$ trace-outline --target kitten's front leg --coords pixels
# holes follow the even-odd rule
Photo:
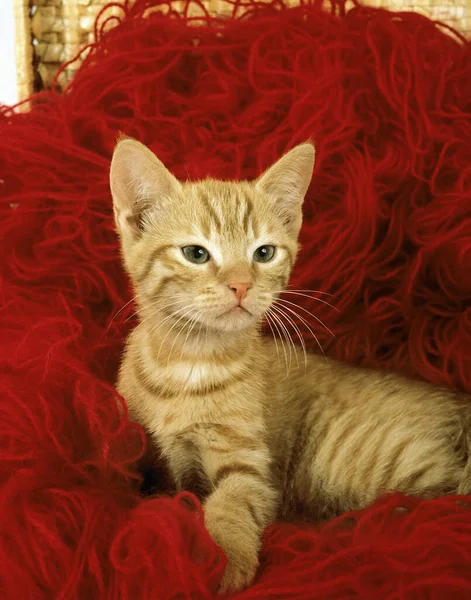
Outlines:
[[[267,447],[259,440],[245,437],[240,446],[227,448],[218,443],[203,450],[201,457],[204,469],[214,489],[204,504],[206,526],[213,539],[224,551],[228,561],[220,589],[221,593],[238,591],[248,586],[255,576],[259,563],[258,555],[261,548],[263,530],[275,519],[278,497],[271,482],[270,471],[270,457]],[[232,432],[231,439],[237,439]]]

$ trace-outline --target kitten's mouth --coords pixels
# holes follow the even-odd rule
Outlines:
[[[251,315],[250,311],[249,311],[244,307],[241,305],[239,305],[231,309],[230,313],[235,314],[241,314],[246,313]]]
[[[220,318],[231,315],[248,315],[252,316],[252,313],[247,309],[241,305],[240,304],[235,306],[221,314],[218,318]]]

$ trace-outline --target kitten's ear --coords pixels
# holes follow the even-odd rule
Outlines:
[[[181,184],[166,168],[160,160],[145,146],[134,139],[126,138],[119,140],[113,155],[110,170],[110,185],[116,222],[121,235],[130,235],[136,238],[142,233],[145,223],[145,216],[149,212],[163,207],[166,202],[181,191]]]
[[[262,190],[276,201],[287,221],[293,224],[295,228],[299,228],[302,216],[301,207],[312,177],[315,160],[315,149],[313,143],[307,142],[297,146],[287,153],[266,171],[261,176],[256,183],[256,188]]]

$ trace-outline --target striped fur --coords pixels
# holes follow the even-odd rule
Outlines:
[[[426,497],[446,493],[471,493],[471,471],[469,460],[471,413],[465,397],[396,375],[356,369],[311,355],[305,370],[302,353],[288,371],[283,353],[271,342],[259,336],[259,323],[286,283],[296,256],[302,201],[312,173],[314,154],[311,144],[299,146],[268,170],[257,182],[178,182],[148,150],[131,139],[119,142],[112,162],[111,181],[115,214],[122,245],[124,263],[135,287],[140,323],[130,335],[119,374],[118,389],[127,401],[132,417],[150,431],[168,461],[178,487],[194,490],[204,498],[206,524],[213,538],[225,551],[229,561],[220,591],[237,591],[250,583],[256,573],[262,530],[278,516],[288,518],[300,512],[321,520],[352,508],[365,506],[380,494],[392,489]],[[184,257],[181,247],[200,244],[210,252],[211,259],[203,264],[192,264]],[[277,247],[274,259],[264,264],[251,259],[256,248],[266,243]],[[240,308],[227,284],[233,281],[252,283]]]

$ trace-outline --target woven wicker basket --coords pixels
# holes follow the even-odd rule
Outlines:
[[[93,24],[98,13],[110,0],[9,0],[14,2],[16,15],[17,39],[17,62],[19,93],[20,99],[24,99],[34,91],[50,87],[59,67],[74,57],[81,48],[93,41]],[[471,35],[471,0],[402,0],[365,0],[365,4],[376,6],[386,6],[394,10],[413,10],[448,23],[466,35]],[[212,13],[221,14],[225,3],[220,0],[202,0]],[[59,85],[63,86],[73,75],[78,65],[75,63],[62,73]],[[294,6],[299,0],[287,0]]]

